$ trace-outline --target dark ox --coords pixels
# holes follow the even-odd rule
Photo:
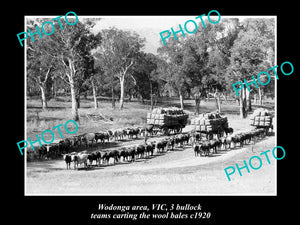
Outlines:
[[[67,154],[63,155],[63,158],[66,164],[67,170],[71,168],[70,167],[72,160],[71,155]]]

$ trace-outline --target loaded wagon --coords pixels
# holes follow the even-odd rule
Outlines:
[[[147,113],[147,123],[148,125],[152,125],[154,130],[162,132],[164,135],[168,135],[172,133],[172,131],[175,135],[177,133],[181,133],[182,129],[186,126],[188,119],[188,114],[184,113],[184,111],[183,110],[176,107],[171,107],[167,108],[156,108],[152,110],[153,111]]]
[[[223,132],[228,128],[228,122],[227,117],[222,117],[219,113],[215,112],[210,112],[212,113],[204,113],[199,115],[193,119],[191,119],[191,123],[194,127],[194,132],[203,133],[205,134],[208,139],[212,138],[213,134],[215,134],[219,136],[222,136]]]
[[[269,129],[272,129],[273,131],[273,123],[272,125],[274,115],[269,111],[267,109],[259,108],[260,109],[256,109],[250,117],[250,124],[251,126],[255,126],[257,128],[261,128],[265,129],[265,133],[267,136]]]

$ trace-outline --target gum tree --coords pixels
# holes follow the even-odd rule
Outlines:
[[[43,37],[43,46],[39,50],[41,54],[51,58],[50,62],[58,68],[57,75],[69,85],[71,94],[72,108],[72,120],[79,121],[78,108],[80,91],[86,79],[93,75],[93,67],[94,62],[90,51],[100,43],[100,35],[94,36],[89,29],[95,24],[90,21],[79,21],[74,25],[70,26],[65,23],[65,21],[61,20],[61,24],[55,24],[55,32],[49,36]],[[69,23],[74,23],[75,20],[69,19]],[[35,42],[31,44],[35,45]]]
[[[100,47],[96,50],[95,57],[99,60],[101,60],[103,65],[108,69],[110,75],[119,79],[120,85],[120,96],[119,109],[123,109],[124,102],[125,84],[125,80],[130,72],[130,70],[134,65],[137,55],[144,44],[144,39],[141,39],[137,33],[132,33],[128,31],[119,30],[114,28],[110,29],[106,29],[101,32],[102,40],[103,41]]]
[[[233,46],[230,51],[231,53],[230,60],[230,64],[228,67],[228,71],[230,78],[233,82],[243,81],[243,83],[245,78],[251,91],[251,85],[255,84],[254,83],[254,79],[259,72],[264,71],[268,68],[273,67],[270,65],[274,59],[272,54],[274,46],[274,25],[270,19],[251,19],[244,21],[243,28],[239,33],[237,38],[234,42]],[[247,111],[251,110],[251,101],[250,92],[245,84],[243,88],[239,93],[240,107],[240,115],[243,119],[247,117]]]

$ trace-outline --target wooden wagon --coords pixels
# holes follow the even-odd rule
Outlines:
[[[148,125],[152,125],[154,130],[158,131],[165,135],[168,135],[172,133],[176,134],[177,133],[181,133],[183,128],[186,126],[188,119],[188,115],[181,109],[174,107],[170,107],[172,108],[156,108],[151,111],[151,112],[147,113],[147,123]]]

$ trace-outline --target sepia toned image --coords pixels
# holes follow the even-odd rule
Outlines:
[[[277,161],[285,156],[284,148],[276,145],[276,95],[278,75],[275,71],[280,71],[285,75],[290,74],[295,70],[289,61],[276,63],[276,34],[277,16],[222,16],[214,9],[208,16],[191,15],[179,16],[81,16],[71,12],[61,16],[25,16],[25,31],[16,36],[25,51],[25,140],[16,144],[25,158],[25,195],[277,195]]]

